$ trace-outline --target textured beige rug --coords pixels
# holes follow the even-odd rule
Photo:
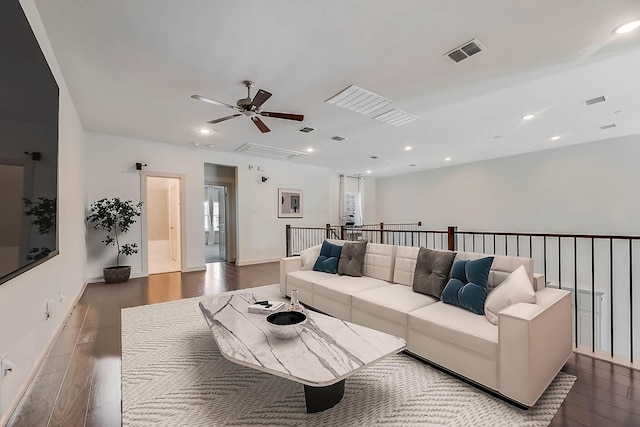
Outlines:
[[[122,310],[122,388],[123,426],[432,426],[548,426],[575,381],[575,377],[561,372],[535,406],[528,410],[523,410],[453,377],[405,354],[399,354],[385,359],[347,379],[344,397],[338,405],[321,413],[306,414],[303,385],[229,362],[219,353],[197,303],[208,296]],[[282,299],[276,285],[250,289],[262,299]]]

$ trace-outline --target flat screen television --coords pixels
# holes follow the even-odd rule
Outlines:
[[[5,282],[31,268],[50,259],[58,253],[57,201],[58,197],[58,134],[59,88],[43,54],[18,0],[2,0],[0,4],[0,114],[0,284]]]

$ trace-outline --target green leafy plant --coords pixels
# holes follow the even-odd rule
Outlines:
[[[90,205],[90,214],[86,217],[87,221],[94,224],[92,228],[105,230],[107,234],[106,238],[102,241],[106,246],[115,245],[118,253],[115,265],[119,267],[119,261],[120,255],[128,256],[138,252],[138,247],[136,243],[120,244],[119,238],[119,234],[126,233],[132,225],[136,223],[137,219],[141,214],[142,201],[136,204],[129,200],[124,201],[119,198],[114,198],[110,199],[104,198],[95,202]]]
[[[47,234],[54,228],[56,219],[56,198],[51,199],[40,197],[38,197],[38,201],[34,202],[27,198],[22,198],[26,209],[25,214],[27,216],[32,216],[35,218],[31,224],[37,226],[40,235]]]

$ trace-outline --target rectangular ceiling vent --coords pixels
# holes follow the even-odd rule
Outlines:
[[[391,125],[397,127],[402,126],[415,121],[419,119],[418,117],[398,109],[393,109],[372,118]]]
[[[390,104],[393,101],[354,85],[353,84],[324,102],[364,115],[366,115],[386,106]]]
[[[349,138],[341,136],[339,136],[335,135],[337,136],[335,136],[331,137],[332,140],[337,141],[339,142],[344,141]]]
[[[608,124],[610,125],[605,125],[600,127],[602,131],[603,130],[614,128],[616,127],[616,124]]]
[[[452,61],[456,63],[460,62],[486,49],[477,39],[474,39],[446,53],[444,56],[446,56]]]
[[[309,133],[315,130],[316,129],[311,127],[305,126],[297,130],[303,133]]]
[[[606,100],[605,96],[602,96],[598,97],[586,100],[584,102],[587,106],[606,101]]]
[[[267,157],[281,159],[292,159],[306,154],[306,153],[274,147],[266,146],[257,144],[247,143],[240,147],[235,150],[237,152],[264,157]]]

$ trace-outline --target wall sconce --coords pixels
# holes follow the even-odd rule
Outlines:
[[[269,178],[266,176],[262,176],[261,179],[263,183],[268,181]]]
[[[140,171],[144,168],[142,167],[146,167],[149,166],[145,163],[139,163],[139,162],[135,164],[136,170]]]

